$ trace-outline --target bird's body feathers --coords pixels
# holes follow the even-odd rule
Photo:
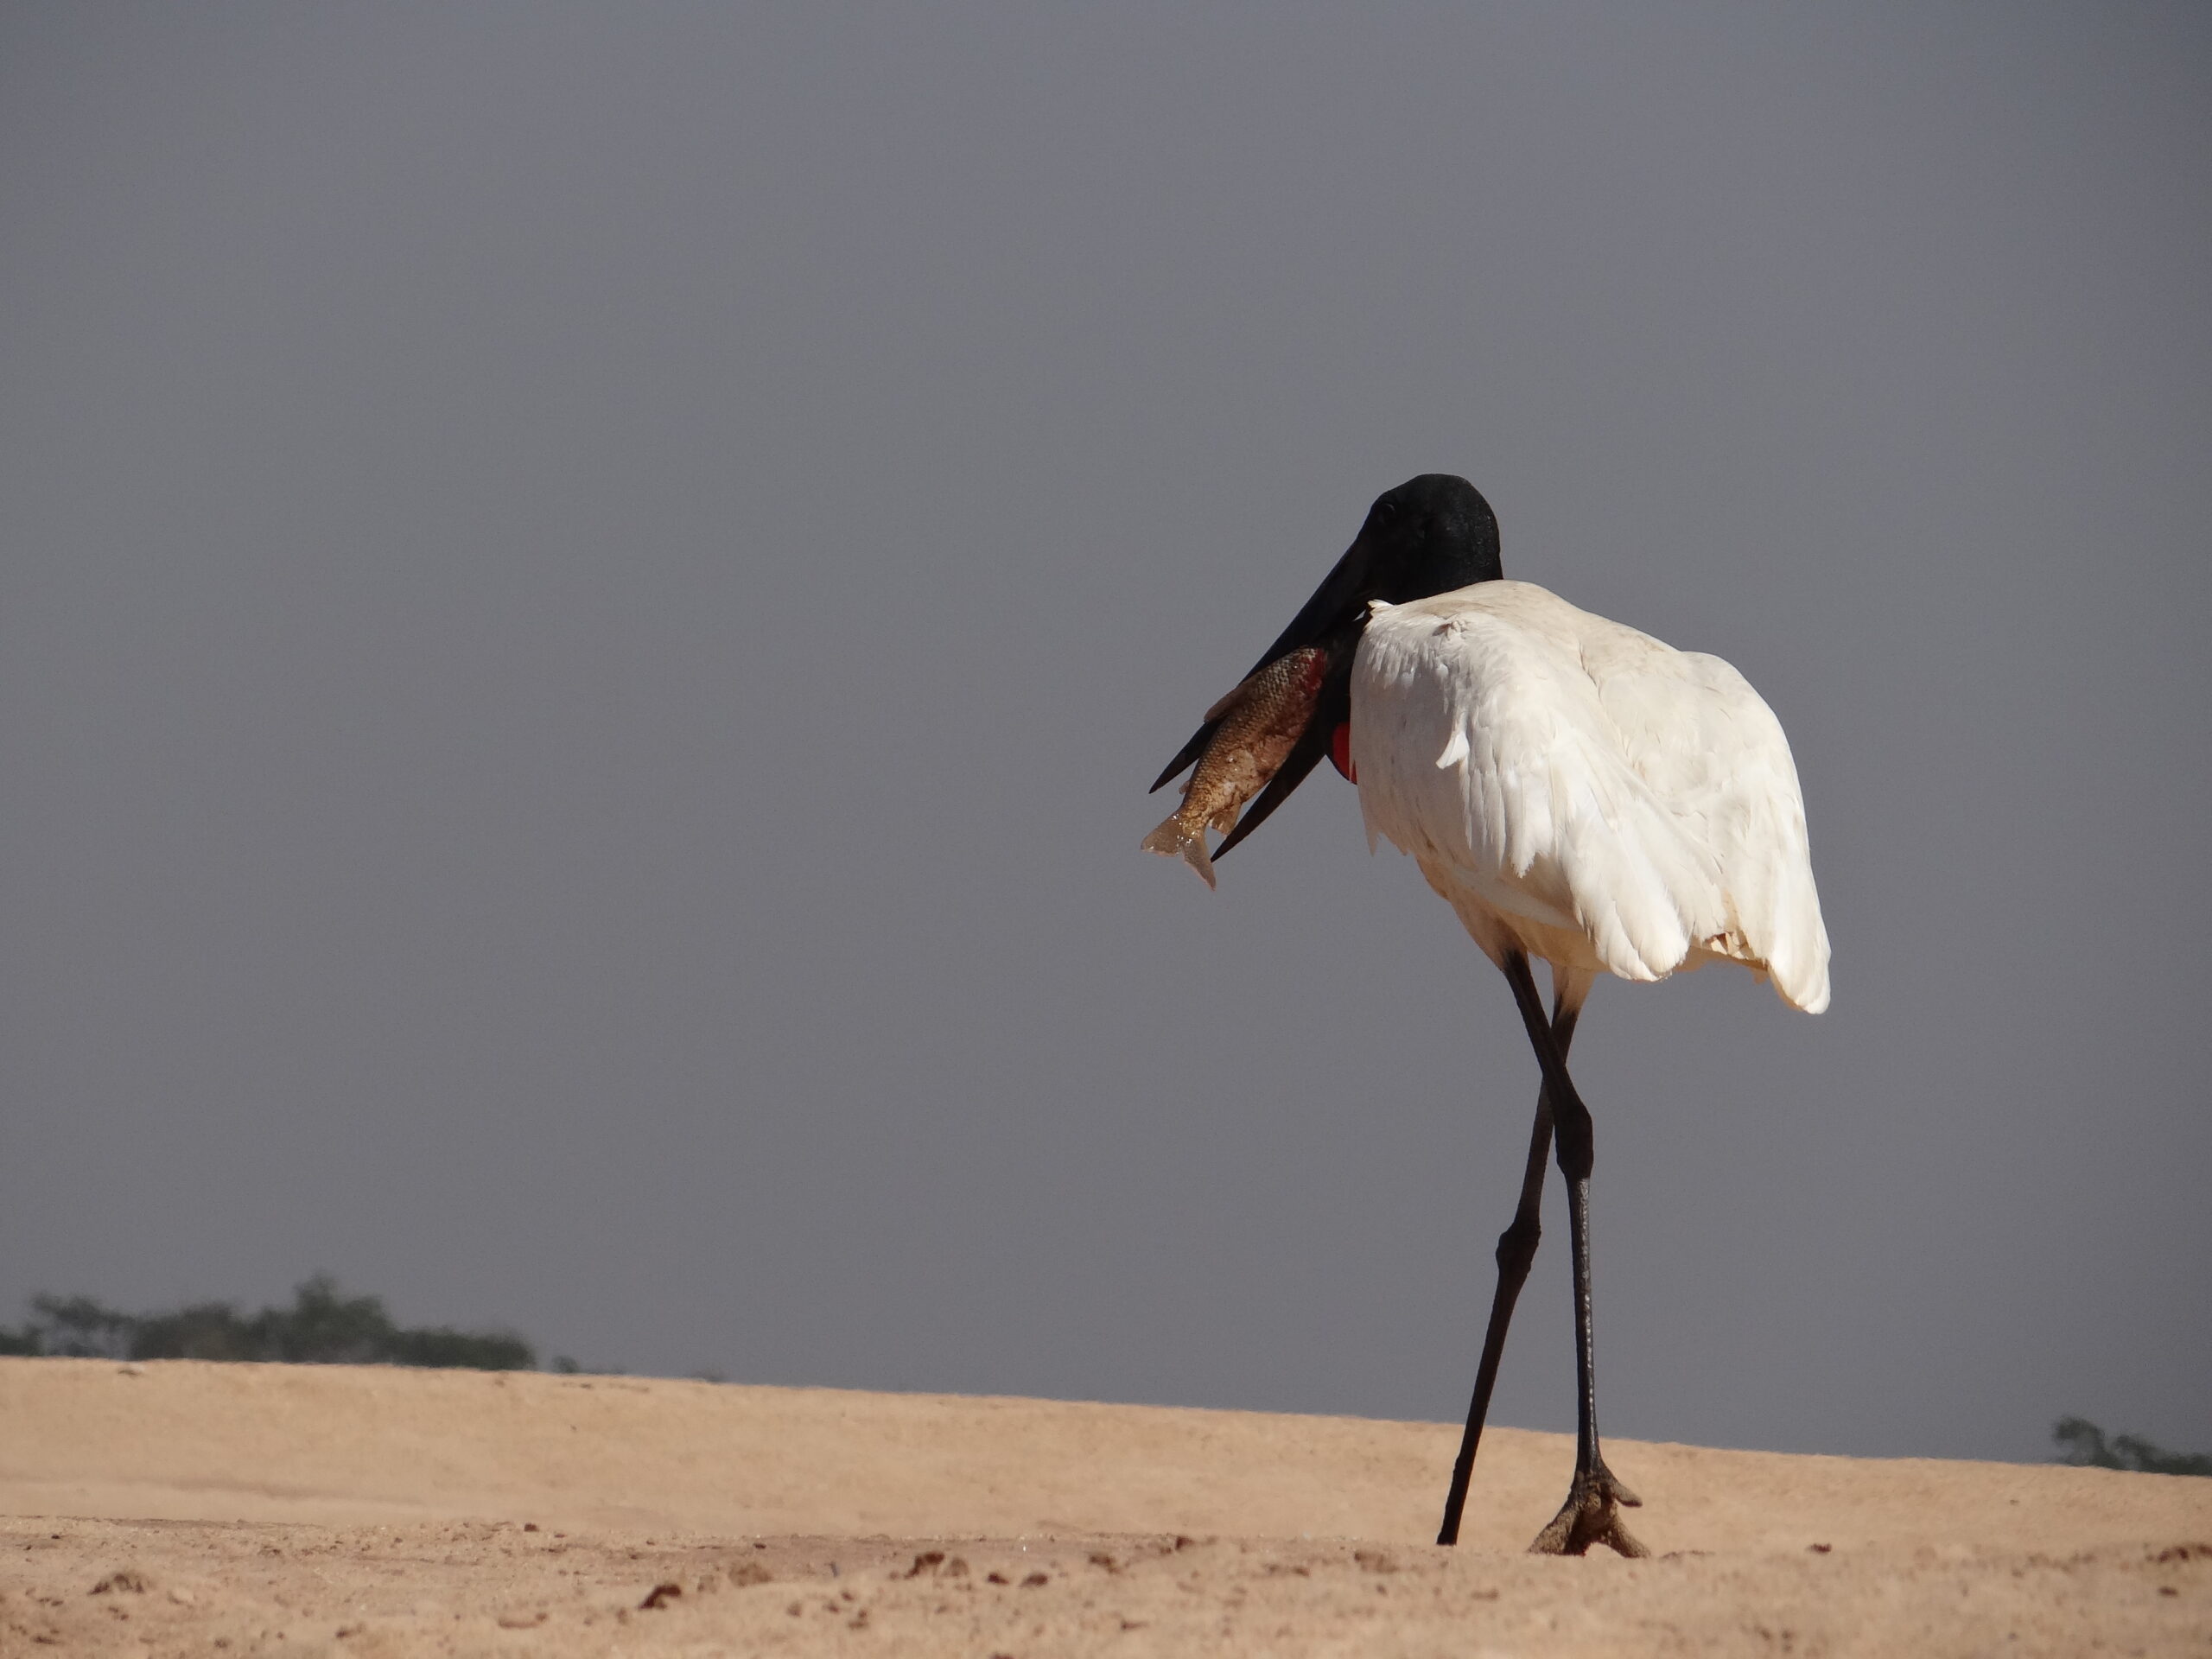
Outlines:
[[[1717,657],[1685,652],[1578,608],[1534,584],[1497,579],[1399,606],[1376,605],[1352,668],[1351,748],[1370,843],[1380,836],[1409,854],[1493,961],[1518,950],[1573,976],[1602,972],[1647,981],[1711,960],[1734,960],[1770,977],[1785,1001],[1815,1013],[1827,1005],[1829,950],[1811,870],[1802,801],[1789,745],[1777,719],[1739,672]]]

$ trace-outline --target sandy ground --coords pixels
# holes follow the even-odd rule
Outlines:
[[[1039,1402],[752,1388],[675,1381],[202,1364],[0,1360],[0,1654],[527,1654],[1271,1655],[2212,1653],[2212,1481],[2007,1465],[1808,1458],[1609,1441],[1611,1463],[1647,1500],[1635,1522],[1656,1559],[1536,1560],[1521,1552],[1562,1496],[1573,1452],[1567,1438],[1497,1429],[1486,1440],[1461,1548],[1429,1544],[1456,1433],[1440,1426]]]

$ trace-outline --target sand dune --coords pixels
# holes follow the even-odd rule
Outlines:
[[[1044,1402],[741,1387],[674,1381],[334,1368],[0,1359],[0,1653],[785,1652],[938,1654],[1843,1652],[2212,1652],[2212,1482],[2026,1465],[1810,1458],[1609,1441],[1610,1460],[1647,1501],[1635,1522],[1658,1560],[1537,1560],[1521,1553],[1562,1494],[1573,1453],[1567,1438],[1498,1429],[1487,1439],[1460,1549],[1429,1545],[1455,1433],[1444,1426]]]

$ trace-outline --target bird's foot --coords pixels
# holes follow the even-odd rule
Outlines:
[[[1639,1507],[1642,1501],[1599,1462],[1591,1468],[1577,1471],[1563,1508],[1529,1548],[1531,1554],[1582,1555],[1593,1545],[1603,1544],[1628,1558],[1645,1558],[1650,1552],[1627,1530],[1618,1512],[1620,1506]]]

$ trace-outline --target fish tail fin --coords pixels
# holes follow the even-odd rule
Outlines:
[[[1176,816],[1171,816],[1145,837],[1141,844],[1143,849],[1166,856],[1180,856],[1192,866],[1212,889],[1217,882],[1208,852],[1203,826],[1195,832],[1185,830]]]

